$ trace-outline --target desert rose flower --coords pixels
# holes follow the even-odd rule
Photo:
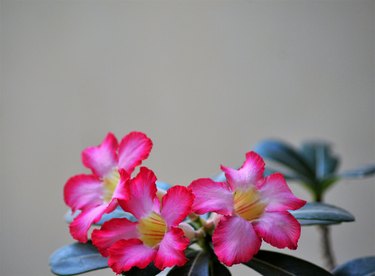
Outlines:
[[[200,214],[215,212],[220,214],[212,239],[215,253],[221,262],[229,266],[239,263],[248,261],[258,252],[262,240],[278,248],[285,248],[296,249],[301,230],[300,223],[287,211],[297,209],[303,206],[306,202],[294,196],[288,186],[283,176],[277,172],[265,178],[263,176],[265,163],[262,158],[254,152],[248,152],[246,156],[246,160],[239,170],[221,166],[222,170],[225,174],[227,182],[216,182],[211,179],[205,178],[193,181],[189,186],[195,197],[193,205],[193,212]]]
[[[155,266],[161,270],[167,267],[184,265],[187,260],[183,252],[189,244],[189,239],[184,236],[184,232],[178,226],[190,212],[194,197],[188,188],[181,186],[174,186],[167,191],[160,201],[157,196],[156,177],[152,171],[142,166],[139,173],[134,179],[126,180],[125,187],[126,198],[119,200],[120,206],[127,212],[133,214],[137,221],[133,222],[123,218],[113,219],[104,223],[100,229],[95,229],[92,234],[93,244],[98,248],[102,255],[109,257],[108,263],[115,273],[121,273],[129,270],[133,267],[144,268],[153,261]]]
[[[82,159],[83,165],[92,170],[92,174],[81,174],[71,177],[66,183],[64,187],[64,198],[65,202],[73,211],[80,210],[81,212],[70,225],[70,234],[77,240],[81,242],[87,242],[87,234],[88,230],[92,224],[99,221],[103,214],[113,211],[118,206],[117,199],[124,197],[123,188],[119,183],[120,175],[119,170],[123,170],[124,177],[129,176],[136,166],[140,165],[143,160],[147,158],[152,148],[152,141],[144,134],[140,132],[131,132],[123,138],[119,145],[116,138],[112,133],[108,133],[104,140],[99,146],[89,147],[82,151]]]

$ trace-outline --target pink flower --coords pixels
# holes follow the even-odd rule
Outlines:
[[[132,172],[142,161],[148,157],[152,147],[152,141],[144,134],[140,132],[131,132],[123,138],[119,145],[116,138],[112,133],[108,133],[103,142],[98,146],[85,148],[82,153],[82,161],[84,165],[92,171],[92,174],[81,174],[71,177],[66,183],[64,189],[64,198],[65,202],[73,211],[80,210],[81,212],[70,225],[70,234],[77,240],[81,242],[87,242],[87,234],[88,230],[92,224],[99,221],[103,214],[112,212],[118,206],[117,199],[124,198],[123,187],[119,183],[120,175],[119,170],[123,170],[124,177],[128,177]]]
[[[222,166],[227,182],[216,182],[207,178],[195,180],[189,186],[195,196],[193,207],[193,212],[200,214],[215,212],[221,215],[212,237],[214,250],[220,261],[229,266],[239,263],[249,261],[259,250],[262,239],[274,247],[296,249],[298,240],[300,236],[300,223],[287,211],[297,209],[303,206],[306,202],[295,197],[290,190],[282,175],[278,173],[263,178],[265,164],[261,157],[254,152],[248,152],[246,156],[246,160],[240,169],[236,170]]]
[[[160,202],[157,196],[156,177],[152,171],[142,166],[138,175],[133,179],[125,181],[125,189],[128,197],[119,201],[120,206],[126,211],[132,214],[137,218],[138,222],[132,222],[124,218],[117,219],[113,219],[103,224],[100,230],[95,229],[92,234],[92,239],[93,243],[104,256],[109,256],[109,266],[117,273],[121,273],[129,270],[133,267],[144,268],[153,261],[156,267],[162,270],[167,267],[184,265],[187,260],[183,252],[189,244],[189,240],[184,235],[184,233],[178,226],[190,212],[194,197],[188,188],[181,186],[175,186],[169,189]]]

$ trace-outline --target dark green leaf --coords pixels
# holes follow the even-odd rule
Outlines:
[[[347,171],[340,174],[341,177],[346,178],[362,178],[371,176],[375,174],[375,165],[373,164],[374,165],[369,165],[359,168]]]
[[[347,211],[341,208],[331,205],[323,203],[312,202],[307,204],[301,208],[297,210],[291,211],[289,212],[303,225],[328,224],[335,224],[343,222],[347,222],[354,221],[354,216]]]
[[[370,256],[368,257],[363,257],[352,260],[341,265],[337,267],[333,270],[333,275],[338,276],[362,275],[375,275],[375,256]]]
[[[227,267],[219,262],[219,261],[216,260],[212,262],[211,271],[210,275],[213,276],[231,276],[231,274]]]
[[[329,272],[313,264],[298,258],[288,255],[280,253],[269,251],[264,250],[260,250],[253,258],[253,259],[246,263],[243,264],[250,267],[263,275],[288,276],[293,275],[314,276],[318,275],[320,276],[331,275]]]
[[[54,252],[50,257],[49,264],[53,273],[57,275],[74,275],[90,271],[104,268],[108,267],[107,260],[106,258],[102,257],[95,247],[90,243],[83,244],[81,243],[75,243],[62,247]]]
[[[301,153],[302,155],[308,163],[310,167],[314,172],[316,179],[322,180],[329,176],[334,175],[337,168],[339,164],[339,159],[333,155],[331,150],[331,146],[328,142],[318,141],[313,141],[311,142],[306,142],[302,144],[302,149]]]
[[[334,222],[333,222],[329,220],[314,220],[310,219],[306,220],[302,219],[298,219],[299,223],[303,226],[320,225],[326,225],[339,224]]]
[[[320,183],[321,191],[324,191],[331,187],[332,185],[338,181],[339,177],[337,176],[331,176],[333,177],[328,177],[322,181]]]
[[[314,179],[314,174],[307,162],[305,160],[293,147],[286,143],[279,140],[269,140],[264,140],[257,144],[254,150],[258,153],[264,158],[274,161],[278,162],[292,170],[298,175],[303,178],[308,179]]]
[[[200,252],[200,250],[192,249],[191,247],[187,247],[189,248],[185,249],[184,253],[187,258],[190,259]]]
[[[177,267],[177,266],[171,269],[169,273],[166,275],[171,276],[209,276],[209,272],[210,256],[207,252],[199,251],[194,254],[190,257],[188,262],[183,266],[181,267]]]
[[[127,272],[126,272],[121,275],[132,276],[153,276],[159,274],[161,271],[153,265],[153,263],[152,263],[145,268],[143,269],[136,268],[138,267],[133,267],[132,269]]]

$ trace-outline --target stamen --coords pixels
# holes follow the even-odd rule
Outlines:
[[[251,188],[246,191],[237,190],[234,194],[234,210],[236,214],[249,221],[254,220],[258,218],[263,214],[266,204],[262,202],[258,192],[255,189]]]
[[[158,214],[154,212],[152,212],[149,216],[140,220],[138,224],[138,230],[140,234],[140,238],[144,243],[145,244],[151,247],[153,247],[160,243],[160,242],[163,238],[167,229],[166,223],[165,222],[163,218]]]
[[[116,169],[103,180],[104,184],[104,194],[103,199],[105,202],[109,202],[112,198],[114,192],[118,184],[120,179],[120,175],[117,169]]]

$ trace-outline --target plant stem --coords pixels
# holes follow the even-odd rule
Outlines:
[[[328,269],[328,270],[332,270],[336,265],[336,259],[333,251],[330,227],[325,225],[318,225],[318,229],[320,233],[320,240],[321,244],[320,249],[321,247],[321,252],[324,262],[324,267]],[[323,202],[323,198],[321,196],[317,196],[316,202]]]
[[[321,225],[319,225],[318,228],[320,232],[321,238],[321,247],[322,253],[324,260],[324,265],[327,269],[331,270],[336,266],[336,262],[334,254],[331,243],[331,239],[330,228],[329,226]]]

